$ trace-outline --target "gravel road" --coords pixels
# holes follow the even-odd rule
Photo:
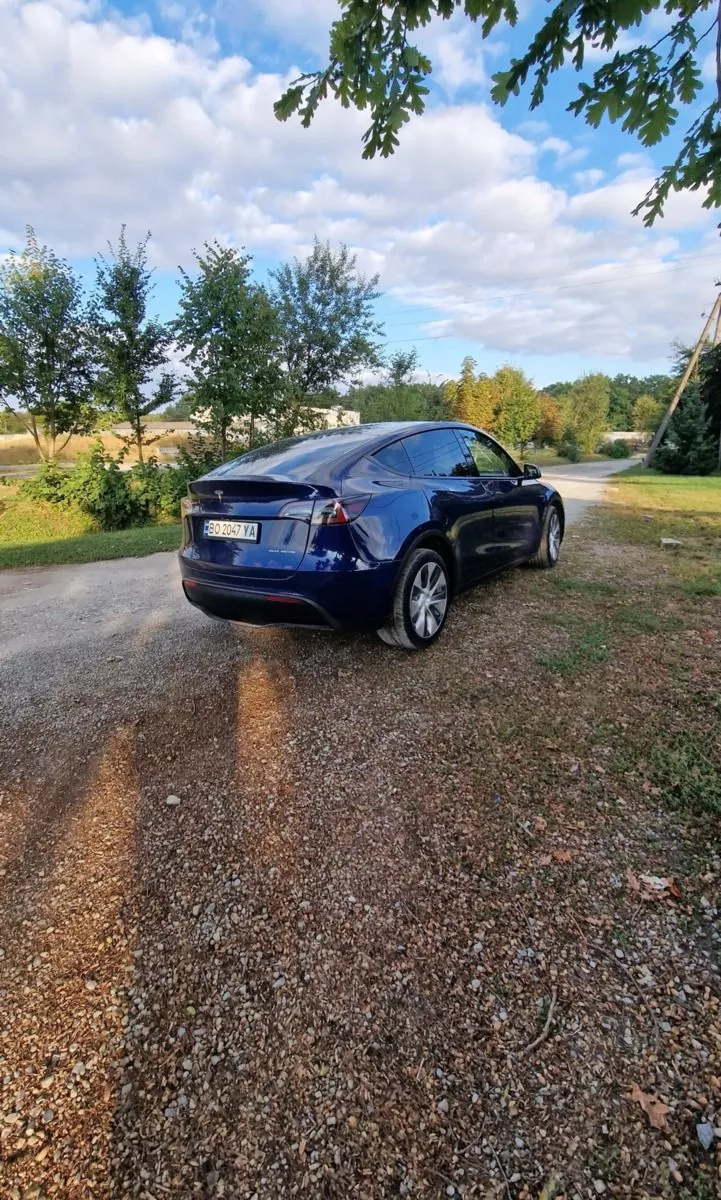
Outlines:
[[[44,729],[53,729],[60,718],[64,725],[99,721],[107,709],[132,704],[140,686],[147,702],[193,682],[222,647],[232,646],[235,654],[246,644],[262,643],[263,634],[233,634],[199,614],[185,601],[179,586],[175,553],[65,567],[0,572],[0,668],[4,676],[0,695],[0,725],[33,714],[42,719]],[[569,524],[578,520],[589,505],[601,498],[607,478],[628,464],[622,460],[556,468],[546,476],[564,496]]]
[[[537,647],[567,635],[545,621],[559,600],[548,573],[514,572],[461,598],[438,645],[421,655],[396,655],[372,638],[231,628],[202,617],[182,598],[174,554],[151,558],[0,574],[0,1195],[15,1200],[85,1197],[382,1200],[386,1197],[531,1197],[562,1176],[565,1194],[617,1196],[662,1195],[670,1171],[694,1169],[672,1130],[662,1143],[638,1104],[630,1109],[619,1079],[665,1095],[684,1074],[683,1128],[707,1118],[719,1007],[708,1001],[713,946],[688,932],[706,916],[680,918],[664,901],[646,905],[620,879],[621,864],[678,872],[681,836],[656,805],[639,811],[608,782],[595,698],[539,666]],[[597,465],[564,471],[573,521],[607,468]],[[583,541],[570,536],[564,559],[581,571]],[[623,708],[616,674],[605,684],[615,719]],[[627,930],[619,967],[606,937]],[[646,702],[635,683],[629,723]]]

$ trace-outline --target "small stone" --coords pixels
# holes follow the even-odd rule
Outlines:
[[[477,991],[481,988],[481,980],[477,978],[473,978],[471,982],[471,986],[472,990]]]
[[[606,1190],[606,1186],[603,1180],[597,1178],[594,1182],[594,1189],[598,1195],[603,1195]]]
[[[49,1108],[43,1111],[42,1120],[43,1124],[49,1124],[53,1121],[55,1114],[52,1109]]]
[[[85,1075],[86,1071],[85,1065],[81,1060],[75,1063],[72,1069],[72,1074],[77,1077],[81,1077]]]
[[[172,794],[166,797],[165,803],[167,807],[178,807],[181,803],[180,797]]]
[[[447,1114],[449,1110],[449,1104],[448,1099],[444,1098],[438,1102],[437,1107],[438,1111],[443,1114]]]
[[[185,1058],[182,1063],[183,1070],[189,1073],[192,1069],[193,1064],[191,1059]]]
[[[446,1196],[452,1197],[456,1195],[456,1188],[452,1185],[448,1185],[446,1189]]]
[[[715,1131],[713,1125],[707,1121],[696,1125],[696,1131],[699,1140],[705,1150],[710,1150],[715,1139]]]
[[[674,549],[682,545],[681,541],[677,539],[665,537],[660,539],[660,544],[662,548],[667,549]]]

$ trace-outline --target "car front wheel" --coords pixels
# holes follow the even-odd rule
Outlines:
[[[543,521],[538,551],[529,561],[529,565],[544,569],[550,569],[556,566],[559,558],[562,538],[562,531],[561,518],[556,504],[550,504],[546,510]]]
[[[380,638],[387,644],[397,647],[412,650],[424,648],[432,644],[440,634],[446,619],[450,595],[449,574],[443,559],[433,550],[421,548],[411,552],[401,570],[394,592],[388,623],[378,631]]]

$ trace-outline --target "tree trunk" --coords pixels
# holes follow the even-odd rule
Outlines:
[[[255,415],[251,409],[249,427],[249,449],[252,449],[253,445],[254,437]]]
[[[142,430],[140,425],[138,422],[135,432],[135,438],[139,463],[143,463],[143,447]]]
[[[227,457],[227,421],[222,419],[220,428],[221,440],[221,455],[224,462]]]

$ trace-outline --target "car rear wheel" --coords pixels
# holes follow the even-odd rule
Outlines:
[[[529,561],[529,565],[543,569],[549,569],[554,568],[559,559],[562,536],[561,520],[558,508],[555,504],[551,504],[546,510],[543,521],[539,547],[536,553]]]
[[[410,553],[403,566],[396,584],[388,623],[377,632],[385,643],[395,647],[411,650],[424,648],[432,644],[440,634],[446,619],[450,596],[449,575],[443,559],[433,550],[420,548]]]

